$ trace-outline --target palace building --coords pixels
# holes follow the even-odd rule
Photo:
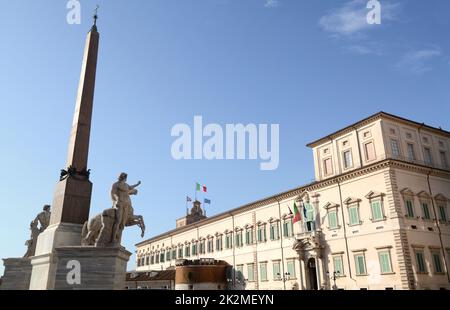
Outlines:
[[[259,200],[211,217],[204,216],[199,202],[194,202],[191,214],[177,221],[177,228],[137,244],[137,271],[163,270],[174,267],[177,260],[211,258],[227,262],[233,270],[229,282],[244,281],[245,289],[296,289],[300,290],[315,289],[450,289],[449,267],[450,263],[450,132],[383,112],[380,112],[307,145],[313,150],[315,174],[315,182]],[[300,209],[301,220],[293,225],[293,203]]]

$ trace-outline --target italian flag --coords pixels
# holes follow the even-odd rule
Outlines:
[[[294,224],[299,221],[301,221],[301,214],[298,209],[294,201],[294,207],[293,205],[294,211],[294,215],[293,222]]]
[[[197,191],[201,191],[206,193],[207,191],[207,187],[198,183],[196,183],[196,189]]]

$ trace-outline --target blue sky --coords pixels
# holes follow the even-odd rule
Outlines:
[[[98,26],[101,37],[89,161],[94,185],[91,209],[91,216],[110,206],[109,189],[121,171],[129,172],[129,182],[142,181],[139,193],[133,200],[135,212],[144,215],[147,225],[147,238],[175,227],[175,219],[185,214],[185,195],[193,196],[195,181],[207,185],[211,206],[206,208],[209,216],[309,182],[313,179],[312,155],[307,143],[381,110],[449,130],[450,47],[448,37],[450,25],[450,3],[446,0],[422,1],[382,1],[382,25],[368,25],[365,21],[367,1],[305,0],[209,0],[187,1],[164,0],[142,1],[82,1],[82,21],[79,26],[66,23],[66,1],[1,1],[0,6],[0,105],[1,109],[0,144],[1,180],[0,257],[23,256],[29,234],[28,225],[44,204],[51,203],[60,168],[64,167],[86,33],[90,29],[92,11],[96,3],[100,5]],[[201,115],[205,123],[255,123],[280,124],[280,165],[276,171],[259,171],[259,161],[174,161],[171,156],[171,127],[178,123],[192,124],[194,115]],[[134,253],[134,243],[141,241],[138,228],[132,226],[124,234],[123,244]],[[134,268],[134,255],[129,262],[129,269]]]

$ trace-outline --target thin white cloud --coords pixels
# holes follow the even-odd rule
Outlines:
[[[367,22],[367,15],[370,11],[367,7],[367,0],[351,0],[340,7],[332,10],[326,15],[322,16],[319,21],[319,25],[324,31],[329,32],[337,36],[348,36],[356,34],[362,31],[379,27],[379,25],[372,25]],[[397,13],[400,6],[398,3],[388,2],[381,2],[381,23],[394,20],[396,19]]]
[[[356,44],[348,46],[343,47],[342,49],[344,52],[361,55],[375,55],[380,56],[384,54],[384,52],[383,48],[380,44],[376,43],[370,43],[366,44]]]
[[[412,73],[417,74],[422,74],[432,70],[433,69],[432,64],[433,60],[438,59],[442,54],[442,50],[438,47],[429,48],[411,51],[403,55],[402,59],[398,62],[397,66]]]
[[[269,8],[275,8],[279,6],[280,4],[281,3],[277,0],[267,0],[264,5],[264,7]]]

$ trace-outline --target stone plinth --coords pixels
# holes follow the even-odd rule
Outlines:
[[[2,285],[0,286],[0,290],[28,290],[29,288],[32,268],[30,261],[30,258],[8,258],[3,260],[5,269],[4,270],[4,275]]]
[[[33,269],[33,278],[29,289],[83,290],[121,290],[125,288],[126,271],[127,263],[131,254],[122,247],[101,248],[90,246],[67,246],[55,248],[52,253],[34,257],[32,261]],[[69,283],[71,279],[75,279],[74,274],[76,271],[79,262],[79,267],[80,283]],[[38,279],[41,269],[43,272],[42,284]],[[47,279],[46,275],[51,275]]]

